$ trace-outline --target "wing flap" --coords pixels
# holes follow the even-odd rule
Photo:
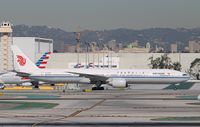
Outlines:
[[[109,79],[110,78],[102,75],[97,75],[85,73],[72,72],[68,72],[66,73],[76,74],[80,76],[78,77],[84,77],[88,78],[93,81],[100,81],[98,80],[102,81],[105,81]]]

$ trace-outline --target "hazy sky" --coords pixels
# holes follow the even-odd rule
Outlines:
[[[196,27],[200,27],[200,0],[0,0],[0,21],[6,20],[10,20],[15,25],[19,24],[36,25],[45,25],[57,28],[61,28],[67,31],[75,31],[77,26],[80,25],[81,29],[103,30],[104,29],[126,28],[139,29],[155,27],[168,27],[173,28],[182,27],[191,28]]]

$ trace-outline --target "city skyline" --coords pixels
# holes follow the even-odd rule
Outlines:
[[[33,0],[35,1],[27,0],[18,0],[14,1],[10,0],[1,1],[0,10],[0,21],[7,20],[11,21],[15,25],[21,24],[32,25],[46,25],[50,27],[59,28],[68,31],[76,31],[77,26],[80,26],[82,30],[85,29],[93,30],[114,29],[120,28],[139,29],[143,29],[155,27],[159,27],[180,28],[178,27],[191,28],[200,27],[200,17],[198,13],[200,10],[199,6],[200,2],[199,0],[167,0],[148,0],[107,0],[57,0],[59,1],[51,0],[45,1]]]

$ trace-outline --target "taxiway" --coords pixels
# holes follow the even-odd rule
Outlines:
[[[200,92],[197,90],[176,90],[178,91],[170,90],[107,90],[103,91],[81,92],[80,91],[74,92],[66,92],[52,91],[46,92],[35,90],[32,91],[26,91],[22,92],[12,91],[1,91],[2,95],[4,95],[0,97],[0,108],[1,112],[0,117],[0,125],[6,125],[13,126],[17,125],[32,126],[52,126],[56,125],[65,126],[92,126],[96,125],[109,126],[129,126],[133,125],[142,126],[175,126],[179,125],[186,126],[195,126],[200,125],[200,102],[196,99]]]

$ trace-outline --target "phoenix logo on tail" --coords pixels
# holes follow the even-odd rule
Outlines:
[[[17,60],[18,58],[17,62],[18,62],[20,66],[24,66],[26,63],[26,59],[23,57],[19,55],[17,55]]]

